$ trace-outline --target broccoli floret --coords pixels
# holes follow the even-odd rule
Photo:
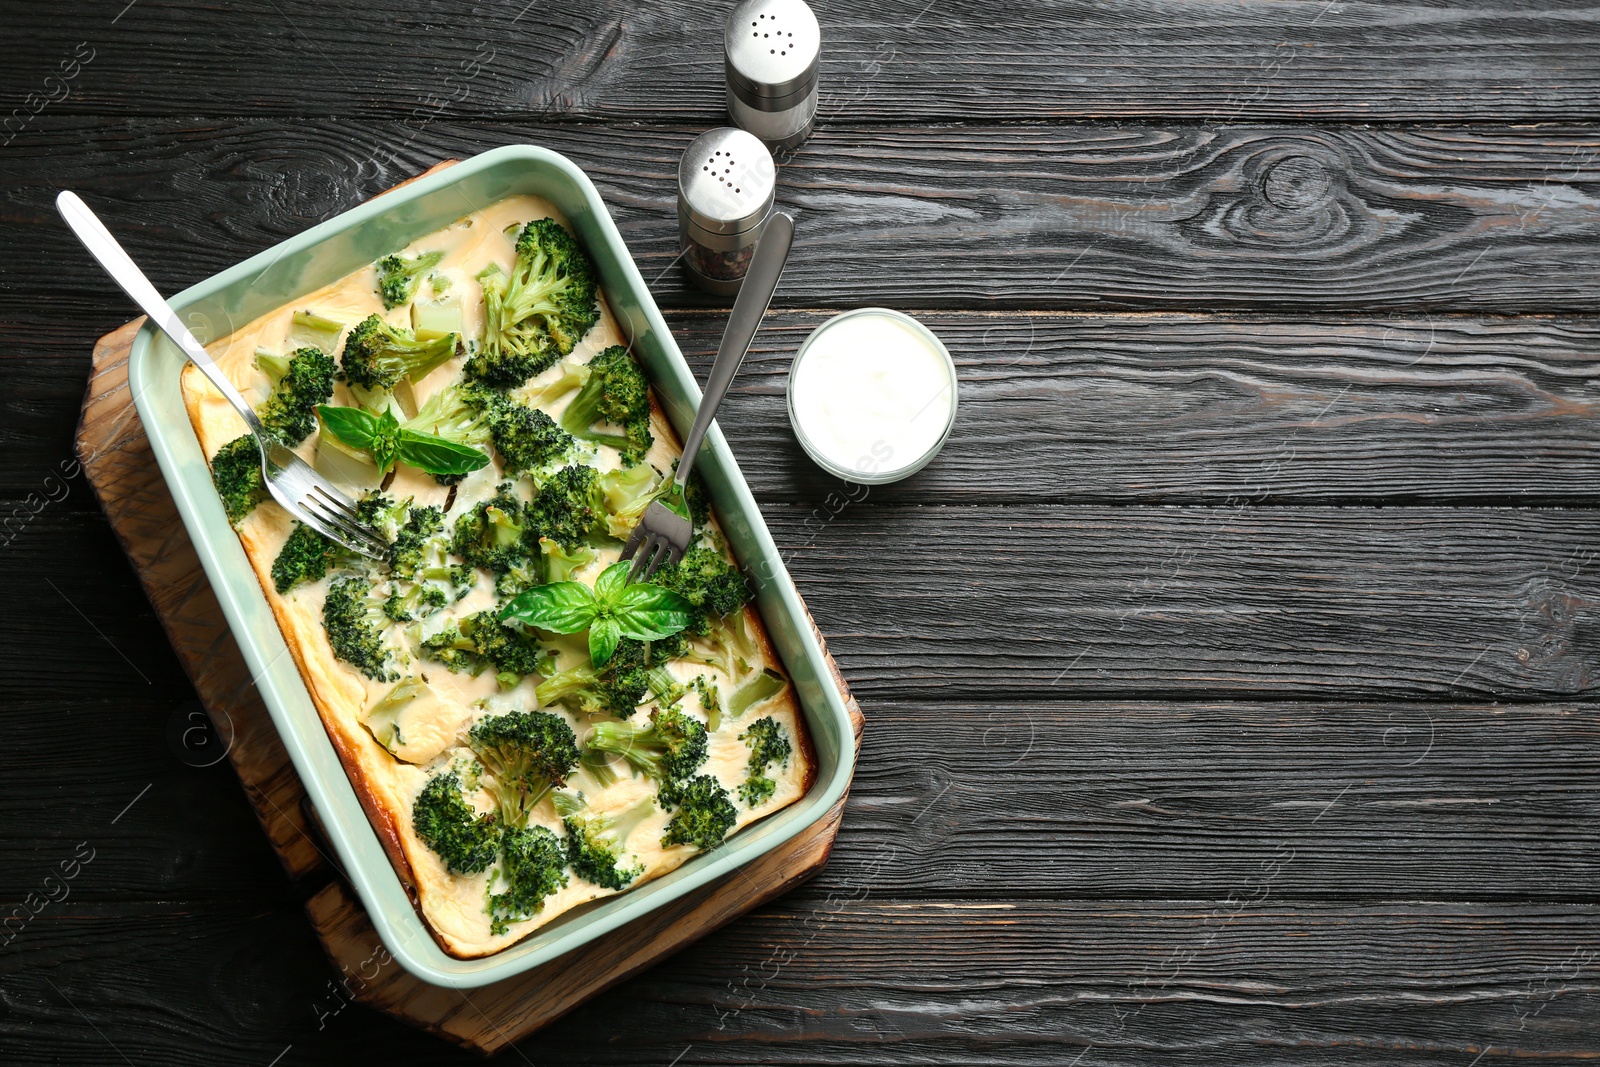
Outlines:
[[[441,437],[454,443],[476,448],[490,440],[490,429],[483,410],[483,393],[488,392],[468,385],[451,385],[436,391],[421,406],[414,417],[401,423],[402,428]]]
[[[373,314],[352,329],[345,341],[341,363],[344,379],[354,385],[369,390],[390,390],[404,378],[418,379],[450,359],[455,353],[459,338],[455,333],[431,341],[417,341],[409,330],[391,325],[378,315]]]
[[[695,719],[676,709],[651,711],[648,725],[641,725],[624,722],[602,722],[595,727],[587,742],[588,748],[622,755],[637,772],[643,772],[664,785],[692,776],[706,760],[708,753],[708,736],[705,727]]]
[[[555,379],[536,389],[528,395],[529,402],[538,407],[548,407],[571,391],[580,388],[589,380],[591,373],[588,366],[564,359],[561,364],[561,373]]]
[[[539,542],[543,583],[568,582],[575,571],[597,559],[597,552],[591,547],[582,547],[569,552],[558,543],[547,537],[540,537]]]
[[[443,514],[440,508],[433,506],[409,508],[403,525],[396,531],[387,553],[389,566],[394,577],[411,578],[436,564],[443,547],[440,542],[445,539],[443,532]]]
[[[598,670],[586,663],[550,676],[537,687],[536,694],[541,705],[559,705],[589,715],[607,713],[625,718],[631,716],[646,698],[649,691],[647,676],[642,669],[632,668],[613,669],[613,663]]]
[[[530,542],[523,536],[527,527],[522,504],[512,492],[511,482],[500,484],[494,497],[481,502],[457,519],[451,546],[454,552],[470,564],[488,570],[499,579],[514,574],[518,580],[496,585],[504,596],[519,590],[508,587],[520,584],[533,584],[534,561],[530,556]]]
[[[720,727],[722,712],[719,686],[704,675],[698,675],[692,684],[700,700],[702,708],[707,716],[707,730],[714,733]]]
[[[575,551],[602,528],[605,513],[604,502],[599,483],[599,472],[594,468],[579,463],[561,469],[542,482],[533,500],[523,511],[528,538],[535,544],[539,538],[548,538],[569,551]]]
[[[325,577],[329,570],[344,563],[358,561],[357,554],[326,537],[309,526],[297,523],[272,564],[271,573],[277,593],[283,595],[296,585],[305,582],[313,582]]]
[[[486,662],[477,654],[475,642],[461,632],[458,624],[451,623],[438,631],[421,639],[418,643],[418,652],[423,658],[443,665],[453,673],[469,673],[475,676],[483,670]]]
[[[481,719],[469,732],[469,746],[492,777],[484,783],[496,800],[502,821],[512,827],[526,826],[529,811],[555,787],[561,786],[578,762],[579,755],[574,734],[563,716],[544,711],[524,712],[514,711]]]
[[[709,775],[701,775],[675,786],[672,791],[671,803],[677,807],[668,824],[661,843],[665,846],[684,844],[693,845],[703,851],[714,848],[723,841],[737,819],[737,811],[727,792],[715,778]]]
[[[497,935],[506,933],[510,922],[528,919],[541,910],[547,897],[568,884],[566,872],[567,852],[559,836],[543,826],[506,829],[502,839],[502,851],[494,882],[504,888],[498,892],[491,891],[487,900],[487,909],[491,919],[491,932]]]
[[[557,464],[573,452],[575,441],[548,414],[517,401],[506,393],[473,382],[443,389],[431,396],[413,419],[402,424],[403,428],[439,436],[458,444],[478,447],[491,440],[502,458],[506,474],[538,471]],[[462,476],[442,476],[437,479],[446,485],[460,480]]]
[[[211,458],[212,477],[231,525],[238,526],[259,503],[268,497],[268,493],[261,465],[260,450],[253,435],[248,433],[222,446]]]
[[[576,438],[617,448],[626,467],[639,462],[652,445],[653,439],[649,426],[651,413],[648,384],[641,370],[625,347],[615,344],[595,356],[588,365],[591,374],[562,414],[561,426]],[[601,432],[594,428],[598,422],[622,429],[622,434]]]
[[[709,529],[711,520],[711,509],[705,485],[698,472],[691,472],[684,489],[684,499],[694,525],[697,530],[704,531]],[[673,473],[675,477],[679,460],[673,462]]]
[[[696,610],[685,633],[693,637],[693,644],[682,653],[697,661],[719,668],[742,688],[744,680],[758,660],[757,647],[746,623],[744,607],[754,595],[744,575],[730,562],[713,548],[702,544],[691,549],[678,564],[660,569],[652,581],[684,596]],[[735,710],[740,689],[730,695],[728,709],[736,718],[742,709]]]
[[[784,676],[770,669],[764,669],[749,678],[740,682],[728,698],[726,706],[727,713],[734,719],[741,717],[750,707],[764,702],[780,694],[788,684]]]
[[[560,427],[547,413],[502,396],[488,408],[488,419],[495,448],[501,455],[506,473],[536,472],[560,462],[571,454],[575,443],[573,437]]]
[[[567,816],[564,821],[568,836],[568,860],[574,872],[584,879],[602,887],[617,890],[624,889],[644,871],[643,863],[626,866],[621,862],[629,838],[640,823],[655,811],[654,801],[648,798],[618,813],[591,813],[585,810]]]
[[[598,290],[591,262],[571,235],[551,218],[528,223],[516,241],[516,258],[509,275],[493,264],[478,276],[485,298],[485,326],[482,346],[466,364],[467,376],[500,387],[516,387],[568,354],[599,317]]]
[[[376,289],[386,308],[392,309],[411,300],[416,294],[422,275],[429,271],[442,260],[444,254],[441,250],[422,254],[410,259],[397,254],[386,256],[378,260],[375,264],[377,283]]]
[[[647,642],[649,661],[653,664],[665,664],[673,660],[690,656],[691,647],[687,637],[682,631],[666,637]]]
[[[335,579],[329,587],[323,608],[323,619],[329,642],[336,657],[353,666],[375,681],[396,681],[399,676],[394,665],[405,658],[389,644],[386,631],[390,621],[385,613],[383,599],[376,594],[376,588],[367,578],[353,575]]]
[[[719,618],[709,615],[699,615],[692,624],[695,632],[687,658],[717,668],[729,676],[736,686],[741,685],[759,662],[757,646],[750,632],[742,609]]]
[[[689,550],[676,565],[661,568],[651,581],[678,593],[694,607],[697,615],[689,628],[698,636],[709,636],[714,621],[739,611],[751,600],[753,593],[746,578],[733,564],[710,546],[698,545]]]
[[[539,673],[539,646],[519,629],[500,621],[496,609],[488,609],[465,617],[422,640],[418,649],[424,657],[442,664],[455,673],[467,672],[477,675],[487,663],[494,666],[502,684],[510,688],[524,676]]]
[[[613,767],[611,754],[597,750],[585,748],[580,756],[580,762],[585,773],[594,783],[603,789],[615,783],[619,777]]]
[[[622,718],[629,718],[646,699],[654,697],[666,705],[672,703],[682,696],[684,690],[661,665],[661,660],[651,661],[642,642],[623,637],[604,667],[596,669],[586,660],[578,666],[549,676],[537,688],[536,695],[541,705],[558,704],[587,715],[606,713]]]
[[[661,478],[653,468],[643,463],[606,472],[599,478],[606,509],[608,533],[614,538],[626,539],[639,522],[645,510],[670,485],[670,481]]]
[[[369,491],[356,501],[356,511],[358,520],[376,533],[386,542],[395,542],[407,519],[411,508],[411,497],[398,502],[379,490],[375,489]]]
[[[518,678],[539,672],[539,647],[527,634],[501,620],[497,609],[488,609],[462,619],[460,624],[462,631],[473,640],[477,654],[495,666],[503,681],[514,674]]]
[[[419,838],[444,860],[449,870],[463,875],[484,871],[494,862],[500,843],[500,827],[493,817],[476,813],[462,795],[460,778],[454,772],[436,775],[429,780],[413,804],[413,826]]]
[[[776,788],[776,781],[765,774],[769,766],[776,764],[786,767],[793,749],[784,728],[769,715],[754,721],[740,737],[751,751],[747,767],[747,776],[739,791],[747,806],[753,808],[761,805],[771,798]]]
[[[385,609],[390,618],[402,622],[421,619],[462,598],[471,590],[474,574],[471,566],[449,562],[449,537],[444,530],[443,514],[439,507],[411,508],[405,523],[399,530],[388,552],[392,581]]]
[[[335,367],[332,357],[317,347],[303,347],[290,356],[258,355],[256,365],[275,382],[270,395],[255,411],[272,435],[286,444],[294,445],[304,440],[317,426],[316,407],[332,398]]]

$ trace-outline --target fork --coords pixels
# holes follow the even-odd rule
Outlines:
[[[647,508],[625,545],[620,559],[633,559],[628,581],[647,580],[662,566],[680,561],[693,540],[693,523],[685,499],[685,489],[703,440],[719,406],[744,359],[783,272],[793,241],[793,221],[787,214],[775,213],[769,220],[755,250],[736,299],[694,420],[685,438],[683,450],[672,484]]]
[[[174,311],[90,208],[72,191],[61,191],[56,200],[58,210],[84,246],[155,324],[182,350],[240,415],[257,441],[266,486],[272,497],[296,519],[344,547],[373,559],[384,559],[388,543],[359,520],[355,505],[307,462],[273,437],[253,410]]]

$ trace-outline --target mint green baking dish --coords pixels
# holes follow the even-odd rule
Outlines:
[[[854,742],[848,713],[798,595],[725,439],[714,424],[696,469],[702,474],[735,553],[757,585],[757,604],[793,681],[816,748],[818,777],[802,800],[733,836],[726,844],[635,890],[565,914],[520,943],[491,957],[457,960],[440,950],[408,897],[349,782],[210,480],[208,468],[182,403],[179,380],[185,357],[148,324],[134,338],[129,365],[130,387],[153,450],[241,650],[335,850],[388,950],[406,969],[427,982],[462,989],[488,984],[540,965],[719,878],[795,836],[824,815],[846,790],[854,765]],[[546,197],[565,215],[597,265],[608,302],[635,347],[679,436],[687,430],[700,398],[699,389],[594,186],[579,168],[557,152],[516,144],[487,152],[352,209],[180,293],[170,302],[205,344],[474,210],[515,194]]]

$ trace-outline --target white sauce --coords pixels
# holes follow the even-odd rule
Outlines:
[[[913,465],[937,446],[952,422],[956,400],[955,387],[945,356],[929,338],[896,315],[870,311],[846,316],[824,325],[809,339],[792,372],[791,406],[802,437],[823,459],[844,470],[879,476]]]

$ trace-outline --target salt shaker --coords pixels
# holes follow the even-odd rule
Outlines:
[[[724,33],[727,106],[734,123],[756,135],[774,151],[799,145],[812,132],[817,106],[817,82],[820,35],[819,24],[805,0],[743,0],[731,14]]]
[[[692,142],[681,158],[678,171],[678,209],[681,250],[686,271],[697,286],[716,295],[736,295],[774,203],[775,167],[771,154],[761,140],[745,130],[725,127],[703,133]]]

